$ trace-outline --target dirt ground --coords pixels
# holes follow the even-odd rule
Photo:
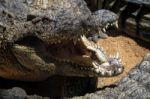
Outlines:
[[[118,81],[125,76],[126,76],[129,71],[137,64],[142,60],[143,56],[147,54],[148,53],[150,53],[150,44],[139,40],[136,40],[132,38],[128,37],[124,35],[125,36],[121,35],[117,35],[119,36],[111,36],[106,39],[100,39],[98,42],[99,45],[103,47],[107,55],[114,54],[118,51],[122,60],[122,62],[125,66],[124,65],[125,69],[123,73],[123,74],[113,77],[102,77],[98,78],[98,83],[97,87],[100,88],[104,87],[102,86],[107,86],[114,83]]]

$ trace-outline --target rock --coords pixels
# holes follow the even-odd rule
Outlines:
[[[27,95],[27,94],[24,90],[18,87],[14,87],[14,88],[6,90],[0,90],[0,99],[50,99],[46,97],[43,97],[35,95],[29,95],[31,96]]]

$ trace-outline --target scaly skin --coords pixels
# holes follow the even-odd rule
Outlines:
[[[149,14],[150,8],[150,0],[85,0],[88,2],[93,4],[88,4],[90,8],[91,9],[95,9],[96,11],[97,7],[99,9],[103,8],[104,9],[108,9],[118,14],[119,16],[119,29],[123,32],[129,35],[129,36],[138,38],[148,42],[150,42],[150,24],[149,26],[150,18],[150,12]],[[90,2],[91,1],[93,2]],[[95,3],[96,2],[98,3]]]
[[[101,16],[101,12],[92,15],[88,8],[83,0],[60,0],[62,1],[54,0],[39,0],[32,2],[28,0],[4,0],[0,2],[0,40],[1,46],[0,53],[0,76],[8,79],[12,79],[26,81],[36,81],[43,80],[51,76],[56,75],[75,76],[88,77],[111,76],[117,75],[123,72],[123,67],[120,61],[118,53],[109,58],[105,55],[101,47],[100,47],[93,42],[88,40],[85,35],[87,35],[89,31],[95,30],[95,26],[99,29],[103,25],[100,20],[105,20],[105,13],[103,18],[98,16]],[[110,14],[110,17],[107,13],[108,20],[104,24],[109,23],[116,22],[118,17]],[[99,21],[99,23],[91,20],[96,17]]]

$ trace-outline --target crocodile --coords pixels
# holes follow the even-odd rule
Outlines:
[[[87,39],[86,35],[87,36],[89,32],[101,29],[101,27],[105,27],[112,26],[112,24],[117,22],[118,16],[112,12],[107,10],[99,10],[92,13],[88,8],[84,0],[60,0],[62,1],[54,0],[2,0],[0,3],[0,66],[0,76],[4,78],[23,81],[39,81],[44,80],[51,76],[55,75],[87,77],[113,76],[120,74],[123,70],[123,66],[119,57],[119,53],[117,53],[108,57],[103,50],[103,48],[99,46],[95,43]]]
[[[119,17],[119,27],[118,29],[124,33],[132,37],[137,38],[143,40],[147,42],[150,42],[150,24],[149,26],[150,18],[150,0],[93,0],[86,0],[90,9],[93,11],[101,9],[108,9],[116,13]]]

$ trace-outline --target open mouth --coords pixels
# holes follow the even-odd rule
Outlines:
[[[118,21],[114,21],[109,23],[108,23],[104,25],[105,26],[101,29],[102,31],[102,32],[106,33],[107,29],[111,28],[112,27],[118,28],[119,26],[118,25]]]
[[[90,20],[86,22],[87,26],[92,27],[93,27],[92,31],[88,31],[91,33],[88,34],[88,38],[93,41],[96,41],[98,37],[99,38],[106,38],[108,37],[106,33],[108,29],[109,30],[111,28],[118,28],[118,19],[119,17],[114,13],[110,11],[101,9],[101,10],[96,11],[92,13],[92,16],[87,20]],[[94,36],[91,35],[95,34],[94,35]],[[94,28],[94,32],[93,30]]]
[[[49,63],[58,64],[56,63],[60,63],[67,64],[68,65],[76,71],[85,72],[83,73],[87,72],[87,74],[94,76],[112,76],[120,74],[123,70],[123,65],[122,67],[121,61],[118,54],[114,55],[109,58],[105,55],[105,52],[104,52],[102,47],[99,46],[95,43],[87,39],[86,36],[82,35],[77,39],[72,39],[60,40],[56,42],[46,43],[36,37],[29,36],[15,42],[15,43],[11,48],[14,55],[19,62],[20,63],[25,66],[30,65],[31,67],[34,66],[49,66]]]

